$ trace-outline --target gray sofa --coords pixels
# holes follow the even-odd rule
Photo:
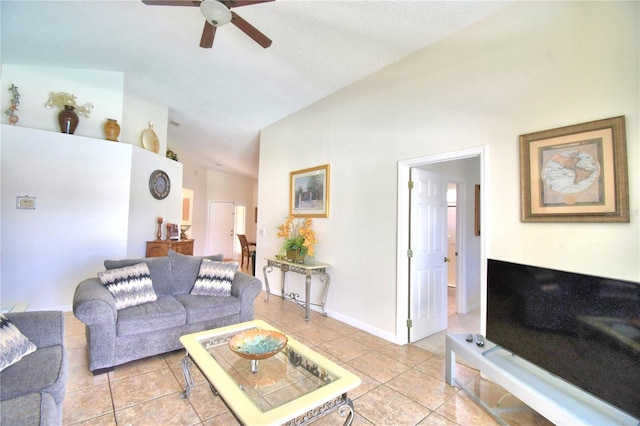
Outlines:
[[[153,288],[158,300],[117,310],[114,297],[98,278],[90,278],[79,283],[74,294],[73,311],[76,317],[85,324],[89,356],[89,369],[96,375],[127,362],[183,348],[178,338],[186,334],[252,320],[254,300],[261,291],[262,283],[254,277],[240,271],[234,274],[230,297],[210,296],[195,296],[190,294],[199,272],[202,259],[222,261],[222,255],[202,257],[186,256],[170,250],[167,257],[105,261],[105,268],[109,270],[134,265],[144,261],[148,266]]]
[[[36,350],[0,372],[0,424],[5,425],[60,425],[62,421],[62,406],[67,378],[68,361],[64,348],[64,316],[62,312],[52,311],[33,311],[29,312],[6,313],[6,317],[36,346]]]

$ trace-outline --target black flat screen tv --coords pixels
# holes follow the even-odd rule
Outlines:
[[[487,317],[486,336],[489,341],[618,408],[640,420],[640,283],[600,277],[489,259],[487,273]]]

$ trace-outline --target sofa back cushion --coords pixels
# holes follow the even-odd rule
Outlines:
[[[169,257],[156,257],[154,258],[128,259],[116,260],[105,260],[104,265],[107,270],[126,267],[142,263],[146,263],[149,269],[151,279],[153,288],[157,296],[173,295],[173,284],[171,267],[171,263]]]
[[[178,253],[170,249],[168,253],[168,257],[171,262],[171,268],[173,276],[173,295],[190,293],[194,285],[199,272],[201,263],[203,259],[207,259],[220,262],[224,259],[222,254],[207,256],[189,256]]]

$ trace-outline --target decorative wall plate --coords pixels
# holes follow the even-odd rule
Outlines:
[[[142,134],[142,144],[145,149],[151,151],[155,153],[159,153],[159,140],[153,128],[153,124],[151,121],[149,124],[149,129],[144,130]]]
[[[151,193],[153,197],[160,200],[166,198],[170,191],[170,180],[168,175],[164,171],[160,170],[155,170],[151,175],[149,181],[149,188]]]

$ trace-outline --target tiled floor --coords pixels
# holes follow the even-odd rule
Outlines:
[[[263,293],[255,300],[255,317],[266,321],[359,376],[363,383],[349,394],[354,403],[356,414],[354,425],[489,425],[499,424],[459,388],[448,386],[444,380],[445,359],[416,345],[399,346],[313,311],[309,323],[303,320],[303,310],[292,302],[273,297],[266,304]],[[203,377],[195,374],[196,386],[188,400],[181,399],[180,394],[183,384],[180,361],[185,352],[179,351],[134,362],[116,368],[110,373],[94,376],[88,371],[84,327],[71,313],[66,313],[66,345],[70,361],[69,377],[63,409],[63,424],[112,425],[237,425],[236,421],[221,401],[212,395]],[[460,365],[458,375],[481,395],[484,400],[508,408],[519,403],[500,387],[481,378],[476,370]],[[511,424],[545,424],[545,420],[530,409],[526,408],[507,415]],[[318,426],[340,424],[344,421],[336,412],[314,423]]]

